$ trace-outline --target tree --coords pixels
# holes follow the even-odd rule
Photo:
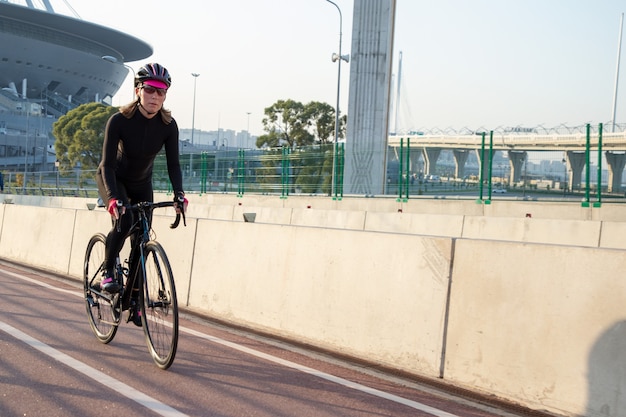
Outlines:
[[[304,146],[312,144],[315,138],[308,130],[309,122],[305,110],[305,106],[301,103],[290,99],[288,100],[280,100],[264,110],[265,117],[263,119],[264,130],[268,133],[259,137],[256,144],[259,148],[264,147],[277,147],[285,145],[293,149],[298,146]]]
[[[55,138],[55,149],[60,171],[69,171],[79,164],[83,170],[95,169],[100,162],[104,137],[105,126],[110,116],[117,112],[119,108],[93,102],[77,107],[58,119],[53,125],[53,134]]]
[[[264,110],[265,116],[263,120],[264,130],[268,133],[259,137],[257,141],[257,147],[275,148],[267,152],[258,171],[266,174],[264,181],[267,188],[273,184],[277,187],[279,180],[283,181],[282,173],[287,161],[289,180],[303,192],[311,193],[330,190],[333,155],[333,149],[331,145],[334,141],[335,131],[335,111],[333,107],[326,103],[312,101],[304,105],[293,100],[280,100]],[[293,150],[298,147],[297,152],[279,155],[277,147],[286,146]],[[343,137],[343,133],[347,119],[344,115],[340,121],[339,138]]]
[[[334,138],[334,125],[335,111],[333,107],[326,103],[318,102],[310,102],[305,106],[304,117],[308,120],[308,124],[312,130],[317,142],[321,144],[328,143],[332,143]]]

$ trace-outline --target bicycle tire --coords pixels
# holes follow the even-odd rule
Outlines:
[[[145,244],[143,268],[145,272],[141,300],[142,324],[146,340],[151,356],[159,368],[166,369],[172,365],[176,354],[178,339],[179,328],[177,300],[174,279],[170,264],[162,246],[157,241],[150,241]]]
[[[103,267],[106,237],[103,234],[99,233],[92,236],[87,246],[84,263],[84,296],[89,323],[92,330],[99,341],[106,344],[112,341],[117,331],[119,322],[119,298],[116,298],[117,302],[112,302],[105,298],[98,296],[92,289],[93,284],[101,279]]]

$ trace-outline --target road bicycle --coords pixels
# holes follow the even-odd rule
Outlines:
[[[128,322],[134,319],[135,324],[142,326],[151,357],[159,368],[166,369],[172,365],[176,354],[179,327],[177,299],[173,274],[165,250],[153,237],[150,219],[154,208],[172,207],[183,203],[169,202],[142,202],[127,206],[124,216],[133,215],[133,224],[127,237],[130,237],[131,247],[129,258],[122,263],[118,254],[114,274],[121,289],[113,294],[100,290],[99,284],[104,270],[104,259],[106,236],[102,233],[97,233],[91,237],[86,250],[84,262],[84,295],[88,319],[92,330],[100,342],[107,344],[113,340],[122,318],[122,312],[129,310]],[[183,222],[186,226],[184,211],[180,210],[170,228],[176,228],[179,224],[182,212]],[[116,227],[120,227],[117,219]]]

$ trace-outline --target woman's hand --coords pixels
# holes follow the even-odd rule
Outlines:
[[[182,210],[182,212],[186,212],[187,210],[188,205],[188,201],[182,192],[178,192],[175,197],[174,200],[175,204],[174,207],[175,209],[177,214],[180,214]]]
[[[108,204],[108,211],[115,220],[118,220],[121,215],[125,214],[126,209],[123,205],[123,204],[122,200],[112,199],[111,199]]]

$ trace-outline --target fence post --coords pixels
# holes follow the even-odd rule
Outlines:
[[[404,140],[402,137],[400,140],[400,151],[398,160],[399,162],[397,185],[398,189],[398,196],[397,200],[398,202],[402,200],[403,192],[403,165],[404,157],[403,153],[404,147]]]
[[[484,174],[485,152],[485,132],[481,132],[481,151],[479,167],[479,199],[475,202],[479,203],[483,203],[483,188]]]
[[[289,194],[289,160],[290,148],[284,146],[282,147],[281,170],[281,199],[286,199]]]
[[[488,197],[484,204],[490,204],[492,196],[492,189],[493,167],[493,132],[491,129],[489,139],[489,143],[488,178]]]
[[[597,202],[593,203],[593,207],[601,207],[602,197],[602,149],[603,125],[601,122],[598,127],[598,155],[597,178]]]
[[[343,181],[345,158],[344,143],[338,143],[336,146],[336,150],[335,161],[336,165],[335,174],[335,189],[330,193],[333,195],[332,200],[342,200],[343,196]]]
[[[237,196],[242,197],[245,191],[244,189],[245,187],[245,149],[238,149],[238,169],[237,173],[238,185],[238,192]]]
[[[405,192],[406,198],[408,201],[409,195],[410,173],[410,138],[407,138],[406,162],[406,173],[405,188]]]
[[[201,187],[200,194],[208,192],[207,191],[207,184],[208,162],[208,157],[206,152],[202,152],[201,155]]]

